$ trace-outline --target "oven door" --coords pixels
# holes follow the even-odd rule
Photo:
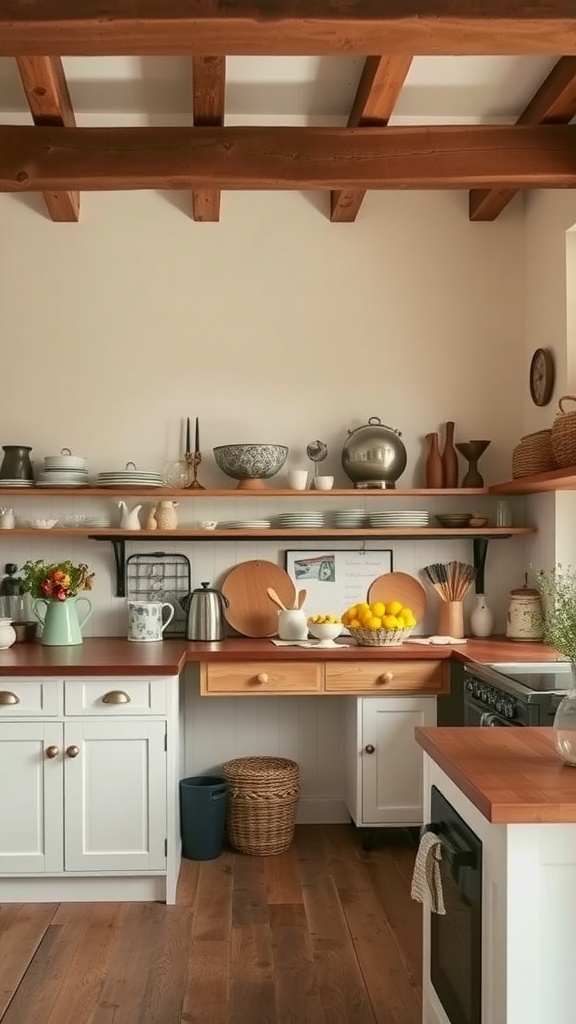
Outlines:
[[[488,710],[476,701],[470,696],[465,697],[464,718],[464,722],[465,726],[487,727],[506,727],[517,726],[521,723],[507,719],[494,710]]]
[[[432,984],[451,1024],[481,1024],[481,940],[482,918],[482,843],[435,786],[431,788],[431,824],[424,827],[438,834],[442,844],[441,876],[446,913],[442,915],[432,913],[430,927],[430,974]]]

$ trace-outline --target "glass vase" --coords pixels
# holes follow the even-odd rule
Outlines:
[[[564,698],[560,701],[555,714],[553,725],[555,747],[562,760],[568,765],[576,767],[576,662],[571,661],[571,688]]]

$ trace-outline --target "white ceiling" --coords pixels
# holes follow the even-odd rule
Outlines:
[[[558,59],[553,57],[415,57],[391,123],[514,122]],[[293,123],[345,123],[353,101],[363,63],[363,58],[331,57],[231,57],[227,59],[226,111],[232,121]],[[191,62],[189,58],[140,57],[67,58],[63,61],[78,124],[112,123],[116,114],[119,123],[158,124],[183,120],[188,123],[191,107]],[[28,108],[13,58],[0,58],[0,120],[29,122]]]

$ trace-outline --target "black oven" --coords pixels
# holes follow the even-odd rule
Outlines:
[[[435,786],[431,789],[431,823],[423,827],[438,834],[442,844],[441,875],[444,901],[446,912],[443,916],[432,912],[430,927],[430,971],[431,981],[440,1002],[451,1024],[481,1024],[482,932],[482,842]]]
[[[463,685],[464,709],[464,725],[469,726],[517,727],[552,725],[556,707],[570,686],[569,663],[552,662],[545,665],[536,666],[531,672],[525,669],[509,671],[504,667],[500,672],[488,665],[470,664],[465,667]]]

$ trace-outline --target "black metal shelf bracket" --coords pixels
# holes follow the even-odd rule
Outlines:
[[[485,594],[485,582],[484,578],[485,566],[488,548],[488,538],[482,537],[475,537],[473,540],[473,563],[476,570],[475,585],[475,590],[477,594]]]

